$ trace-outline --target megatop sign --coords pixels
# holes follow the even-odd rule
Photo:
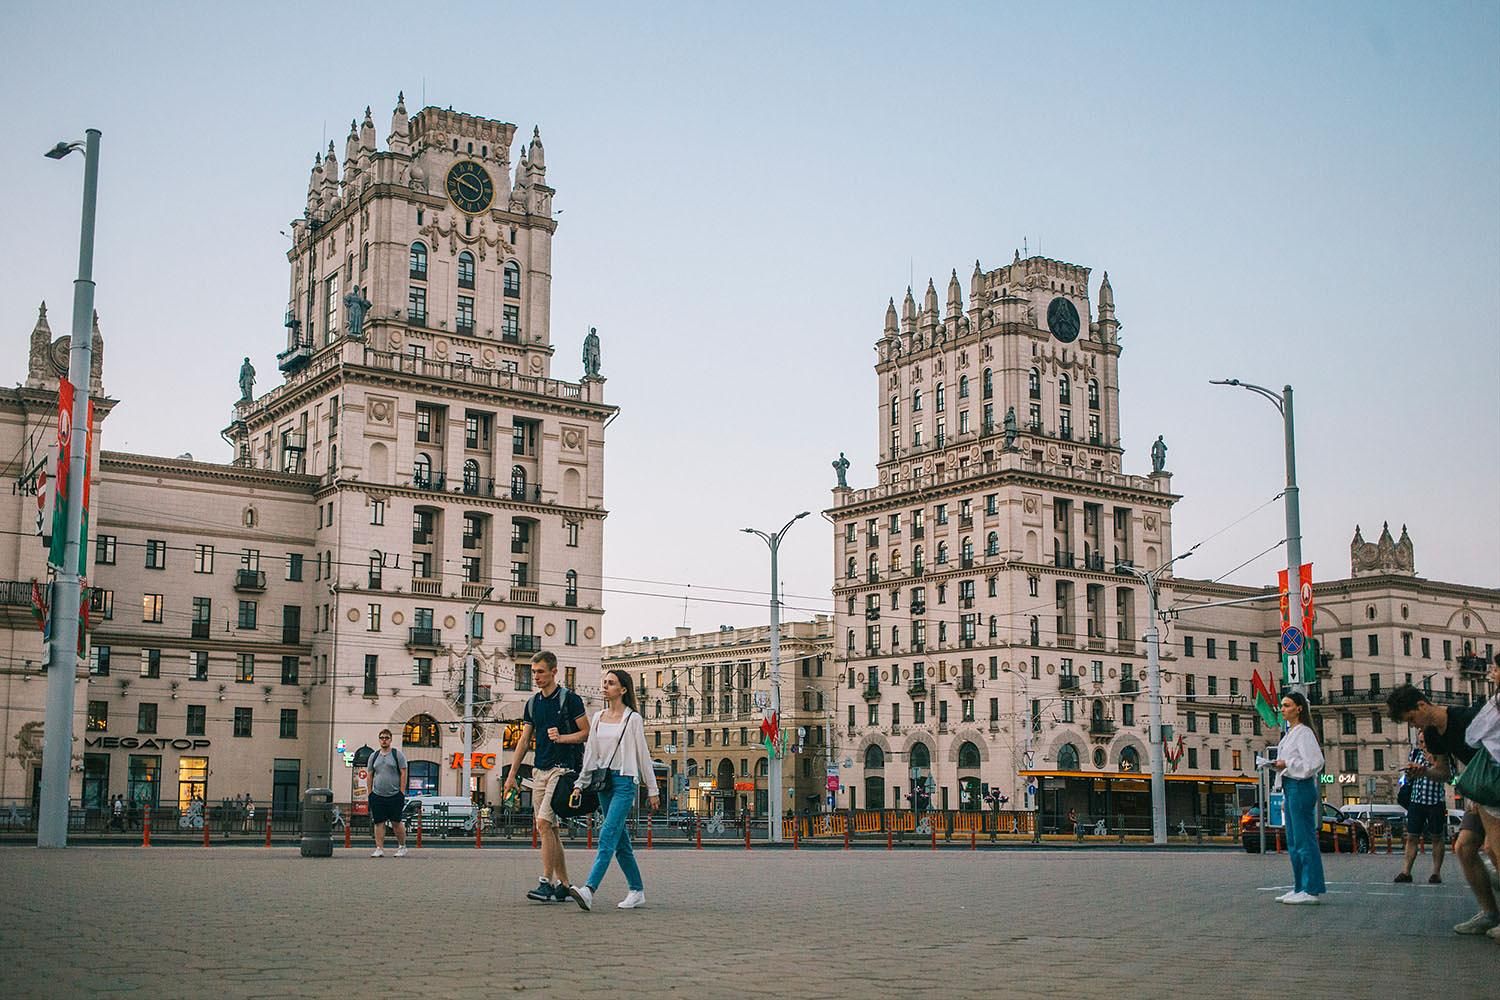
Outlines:
[[[86,738],[86,746],[107,749],[172,749],[182,751],[208,748],[211,744],[210,739],[162,738],[108,737],[110,736]]]

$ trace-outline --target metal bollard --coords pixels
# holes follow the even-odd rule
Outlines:
[[[799,818],[794,818],[793,823],[793,850],[800,850],[800,830],[801,822]]]
[[[147,806],[143,808],[144,818],[142,847],[150,848],[151,844],[152,812],[152,807]]]
[[[648,850],[654,850],[652,818],[649,815],[646,820],[646,846]]]
[[[696,850],[702,850],[702,823],[701,816],[695,817],[696,837]]]
[[[475,840],[474,845],[476,849],[482,849],[483,845],[482,835],[483,825],[482,818],[476,815],[475,820]]]
[[[416,819],[416,830],[415,845],[419,850],[423,845],[423,837],[424,827],[423,812],[420,807],[419,802]]]
[[[852,824],[852,815],[846,818],[844,836],[844,849],[848,851],[851,847],[851,837],[850,828]]]
[[[270,848],[272,845],[272,817],[270,807],[267,808],[265,831],[265,847]]]
[[[745,845],[745,851],[751,850],[751,825],[747,816],[744,823]],[[768,817],[768,837],[770,828],[769,824],[776,821],[774,817]]]
[[[937,832],[936,823],[930,823],[931,839],[931,849],[936,852],[937,849]]]
[[[971,825],[971,850],[977,849],[977,836],[976,831]]]
[[[1393,853],[1393,849],[1392,838],[1389,832],[1387,832],[1385,839],[1386,854],[1389,855]]]
[[[344,818],[344,847],[349,849],[352,845],[352,834],[351,830],[353,815],[353,808],[351,804],[350,812],[350,816]]]

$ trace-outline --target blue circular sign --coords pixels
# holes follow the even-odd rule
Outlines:
[[[1297,654],[1302,651],[1304,643],[1304,636],[1301,630],[1295,626],[1289,626],[1282,632],[1281,641],[1283,651],[1289,654]]]

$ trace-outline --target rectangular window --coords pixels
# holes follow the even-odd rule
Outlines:
[[[1228,658],[1233,661],[1238,659],[1238,640],[1228,640]]]
[[[514,343],[519,341],[519,307],[515,305],[504,305],[502,315],[502,340]]]
[[[114,591],[110,589],[95,587],[90,589],[90,607],[91,613],[97,616],[102,620],[113,620]]]
[[[1187,747],[1187,755],[1188,767],[1191,771],[1198,768],[1198,749],[1193,747]]]
[[[114,565],[116,561],[116,551],[117,541],[116,536],[112,535],[101,534],[96,537],[96,553],[95,562],[99,565]]]
[[[206,705],[187,705],[186,736],[200,736],[205,735],[206,725]]]
[[[373,632],[377,632],[381,630],[381,605],[377,603],[371,603],[367,605],[367,631]]]
[[[137,733],[153,734],[157,732],[158,711],[156,703],[141,703],[138,707],[138,724]]]
[[[190,665],[190,679],[196,681],[208,681],[208,652],[200,650],[190,651],[189,657]]]
[[[331,343],[338,337],[340,328],[338,323],[340,299],[340,288],[339,275],[335,273],[325,279],[324,295],[325,301],[325,343]]]
[[[1354,748],[1346,748],[1343,752],[1343,769],[1345,772],[1358,773],[1358,751]]]
[[[1195,712],[1185,712],[1186,728],[1187,732],[1198,732],[1197,721],[1197,716]]]
[[[1194,657],[1194,637],[1190,636],[1183,636],[1182,643],[1183,653],[1184,657]]]
[[[239,738],[248,738],[252,736],[253,710],[248,707],[238,707],[234,709],[233,722],[233,736]]]
[[[416,657],[414,661],[413,684],[419,686],[430,686],[432,674],[432,659],[428,657]]]
[[[425,325],[427,312],[426,288],[410,286],[408,297],[408,318],[411,323],[417,325]]]
[[[239,600],[238,608],[237,628],[241,630],[255,630],[257,625],[258,602],[251,600]]]
[[[373,696],[377,695],[378,673],[378,656],[374,654],[366,654],[364,658],[363,692],[364,696]]]
[[[1121,705],[1121,723],[1125,726],[1131,726],[1135,724],[1134,715],[1135,707],[1133,703],[1128,702]]]
[[[1253,662],[1258,662],[1259,658],[1259,653],[1258,642],[1253,641],[1249,643],[1249,659]]]
[[[1420,649],[1422,658],[1431,658],[1430,638],[1425,637],[1420,638]]]
[[[385,500],[375,500],[371,502],[371,516],[370,523],[373,525],[383,525],[385,513]]]
[[[157,594],[143,594],[143,613],[142,622],[147,623],[163,623],[163,595]]]
[[[1376,772],[1380,772],[1385,770],[1384,750],[1376,747],[1373,751],[1373,767]]]
[[[1339,640],[1339,656],[1345,659],[1349,659],[1353,657],[1353,641],[1352,637],[1341,637]]]
[[[195,546],[194,555],[194,565],[193,572],[201,574],[213,572],[214,554],[214,546],[200,544]]]
[[[300,666],[299,656],[283,656],[281,662],[281,684],[286,685],[295,685],[299,684]]]
[[[147,540],[145,548],[145,568],[152,569],[164,569],[167,548],[165,540]]]
[[[1373,657],[1379,655],[1379,640],[1377,635],[1372,634],[1367,637],[1368,641],[1368,655]]]
[[[1210,749],[1210,769],[1216,771],[1221,769],[1221,751],[1218,749]]]
[[[456,330],[460,333],[473,334],[475,325],[475,301],[472,296],[458,295],[457,299],[456,318]]]
[[[238,653],[237,658],[237,664],[236,683],[253,683],[255,661],[253,653]]]
[[[578,641],[578,621],[575,619],[565,619],[565,645],[576,646]]]
[[[159,649],[141,649],[140,654],[140,676],[144,678],[160,678],[161,653]]]
[[[296,553],[288,553],[286,557],[286,580],[291,581],[301,581],[303,572],[303,555]]]
[[[1205,643],[1206,649],[1206,657],[1209,659],[1217,659],[1216,639],[1211,637],[1206,639]]]
[[[298,717],[298,710],[283,708],[280,712],[279,739],[297,739]]]
[[[207,597],[193,597],[192,602],[193,612],[192,610],[191,636],[196,639],[209,637],[211,629],[211,599]]]
[[[92,700],[88,701],[86,730],[90,732],[106,732],[108,728],[108,702],[101,700]]]

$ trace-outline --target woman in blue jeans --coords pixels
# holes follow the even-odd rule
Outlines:
[[[1289,857],[1292,863],[1294,883],[1291,891],[1276,898],[1279,902],[1295,905],[1318,904],[1326,889],[1318,837],[1320,805],[1319,775],[1324,765],[1324,756],[1310,725],[1309,705],[1303,693],[1285,692],[1280,701],[1281,713],[1288,728],[1278,745],[1274,766],[1279,773],[1277,779],[1284,793],[1284,812]]]
[[[607,706],[593,717],[578,782],[585,786],[597,771],[607,771],[610,779],[600,798],[604,820],[600,830],[598,852],[585,885],[578,887],[575,898],[583,909],[588,910],[613,857],[618,862],[629,891],[618,907],[627,910],[645,905],[643,880],[635,859],[626,825],[631,807],[636,801],[638,783],[646,784],[650,809],[658,808],[659,793],[641,716],[638,712],[629,673],[610,669],[603,673],[601,687]]]

